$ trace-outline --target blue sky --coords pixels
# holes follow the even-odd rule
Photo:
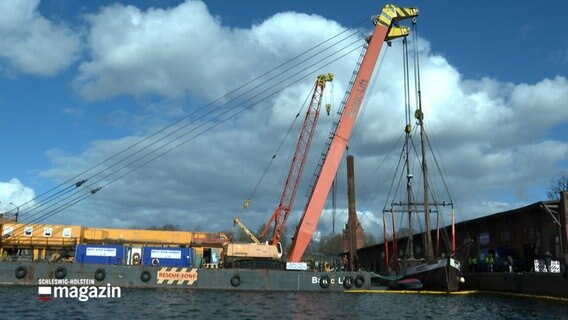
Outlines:
[[[0,46],[0,134],[3,138],[0,178],[0,210],[40,204],[41,200],[27,202],[85,169],[105,159],[201,106],[215,99],[300,52],[346,29],[351,29],[378,12],[385,3],[376,1],[281,1],[205,1],[52,1],[0,1],[0,33],[5,40]],[[568,170],[568,80],[568,41],[563,14],[568,6],[562,2],[494,1],[457,2],[453,1],[403,1],[394,4],[420,7],[418,23],[426,107],[439,148],[452,154],[446,158],[451,183],[462,206],[462,220],[544,200],[550,179],[563,170]],[[253,207],[244,213],[239,205],[249,196],[313,82],[311,75],[281,93],[134,172],[106,186],[103,180],[89,188],[105,187],[94,196],[42,221],[120,227],[177,224],[185,228],[230,229],[232,217],[239,215],[252,228],[266,221],[277,203],[295,134],[291,137],[274,170],[262,181]],[[377,89],[369,95],[369,105],[358,136],[350,150],[360,158],[357,170],[363,177],[374,169],[400,130],[390,124],[397,122],[396,113],[387,109],[401,99],[399,95],[396,43],[386,56],[376,76]],[[339,104],[358,55],[352,54],[327,67],[336,74],[334,99]],[[369,200],[381,198],[379,191],[361,192],[360,210],[365,224],[371,229],[381,225],[377,213],[383,208]],[[315,148],[318,154],[331,121],[323,118]],[[304,199],[300,195],[292,221],[298,220]],[[329,230],[329,215],[324,215],[320,229]],[[304,176],[311,176],[313,168],[308,165]],[[372,111],[378,105],[387,110]]]

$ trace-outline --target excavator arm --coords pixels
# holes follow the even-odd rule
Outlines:
[[[307,203],[294,237],[288,261],[293,262],[300,262],[316,229],[322,211],[334,178],[346,148],[368,86],[371,78],[372,73],[379,56],[383,43],[392,39],[408,35],[408,28],[397,26],[398,21],[418,16],[418,8],[399,8],[389,3],[382,10],[380,14],[372,19],[375,26],[366,51],[350,92],[346,101],[345,108],[339,120],[337,128],[333,137],[327,154],[323,162],[320,174],[315,184],[310,198]]]
[[[238,225],[251,239],[255,244],[260,244],[260,242],[254,235],[238,218],[234,218],[233,221],[233,226]]]

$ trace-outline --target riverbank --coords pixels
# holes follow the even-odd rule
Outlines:
[[[566,273],[527,272],[480,272],[478,273],[468,273],[464,274],[465,282],[460,289],[504,293],[514,293],[532,296],[555,297],[568,299],[568,278]]]

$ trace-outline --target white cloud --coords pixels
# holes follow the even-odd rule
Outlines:
[[[7,182],[0,182],[0,212],[7,212],[11,214],[15,214],[19,207],[23,205],[28,206],[34,205],[31,201],[35,198],[35,194],[33,189],[24,185],[16,178],[12,178]]]
[[[565,122],[568,117],[568,108],[565,107],[568,100],[568,80],[564,77],[558,76],[553,79],[545,79],[535,84],[520,84],[512,91],[510,99],[511,106],[516,112],[516,117],[512,120],[519,125],[521,130],[525,131],[544,130]]]
[[[65,25],[44,18],[38,10],[39,0],[9,0],[0,2],[0,36],[2,40],[0,44],[0,56],[10,68],[3,67],[3,69],[12,69],[19,73],[47,76],[52,76],[66,68],[77,59],[81,44],[78,34]]]
[[[223,25],[220,19],[211,15],[203,3],[190,1],[173,8],[142,11],[132,6],[113,5],[89,16],[91,60],[82,63],[75,84],[82,94],[89,99],[101,99],[123,94],[180,97],[188,94],[208,101],[247,81],[253,76],[342,31],[338,24],[320,17],[294,13],[278,14],[248,29],[231,29]],[[541,200],[546,194],[534,194],[534,189],[543,189],[565,156],[568,144],[565,140],[555,140],[547,135],[552,128],[564,125],[568,120],[566,107],[568,84],[564,77],[543,80],[533,84],[503,83],[493,78],[464,79],[457,66],[452,66],[444,57],[430,53],[430,44],[422,38],[420,53],[423,101],[430,137],[438,152],[462,218],[467,219]],[[171,223],[190,228],[201,227],[207,230],[225,230],[230,228],[233,217],[238,216],[252,230],[269,219],[278,202],[299,128],[295,128],[256,192],[251,208],[241,209],[241,202],[251,194],[310,88],[311,80],[289,86],[282,92],[252,109],[109,185],[89,199],[57,217],[61,221],[104,226],[144,226]],[[363,185],[381,163],[404,128],[401,58],[395,55],[401,44],[394,42],[381,64],[367,106],[349,150],[356,158],[357,181]],[[60,180],[122,150],[141,138],[134,136],[94,142],[81,154],[49,153],[55,168],[43,174]],[[357,192],[357,204],[363,214],[366,229],[376,236],[382,222],[382,207],[388,185],[383,177],[377,177]],[[293,213],[287,223],[293,231],[304,206],[305,192],[333,120],[322,113]],[[335,111],[342,97],[357,57],[355,53],[327,67],[335,74]],[[338,209],[346,206],[344,168],[338,172]],[[330,231],[330,216],[327,208],[318,228]],[[117,175],[106,179],[93,187],[109,182]],[[380,171],[389,167],[384,163]]]
[[[80,73],[75,82],[76,87],[88,99],[100,99],[122,94],[145,95],[156,94],[169,97],[178,97],[188,94],[209,100],[222,96],[230,90],[244,83],[260,72],[265,71],[296,53],[298,48],[308,48],[308,44],[324,40],[326,35],[336,32],[340,28],[337,24],[319,17],[293,13],[283,13],[249,29],[233,29],[223,26],[218,18],[210,15],[205,4],[197,1],[187,1],[173,8],[166,9],[152,8],[144,11],[132,6],[115,5],[103,8],[98,14],[87,15],[87,21],[91,25],[88,42],[91,52],[91,61],[83,62],[80,67]]]

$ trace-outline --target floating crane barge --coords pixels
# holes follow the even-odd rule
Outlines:
[[[384,7],[378,16],[373,18],[374,29],[362,58],[357,65],[356,75],[350,85],[342,112],[331,138],[328,149],[321,161],[321,169],[295,234],[289,256],[282,268],[242,268],[238,266],[223,266],[219,268],[195,268],[190,265],[184,266],[165,266],[155,258],[156,263],[133,265],[120,264],[118,260],[113,264],[68,262],[70,263],[38,261],[0,261],[0,285],[88,285],[103,286],[109,284],[113,286],[151,288],[173,287],[180,288],[218,290],[323,291],[366,290],[371,289],[372,272],[362,271],[334,271],[326,272],[302,270],[306,268],[302,258],[315,231],[333,180],[345,151],[374,69],[384,42],[407,36],[410,28],[397,25],[400,20],[415,18],[418,14],[418,8],[399,8],[390,4]],[[268,222],[274,226],[272,241],[268,245],[273,247],[278,245],[283,228],[289,213],[301,171],[294,160],[289,177],[294,183],[287,182],[280,204]],[[320,91],[329,79],[325,75],[316,82],[312,105],[321,97]],[[165,248],[159,252],[162,261],[183,255],[176,250]],[[91,254],[111,255],[113,247],[99,250],[91,249]],[[309,144],[297,148],[296,156],[305,157]],[[251,243],[242,245],[259,246],[264,244]],[[314,125],[303,127],[313,129]]]

